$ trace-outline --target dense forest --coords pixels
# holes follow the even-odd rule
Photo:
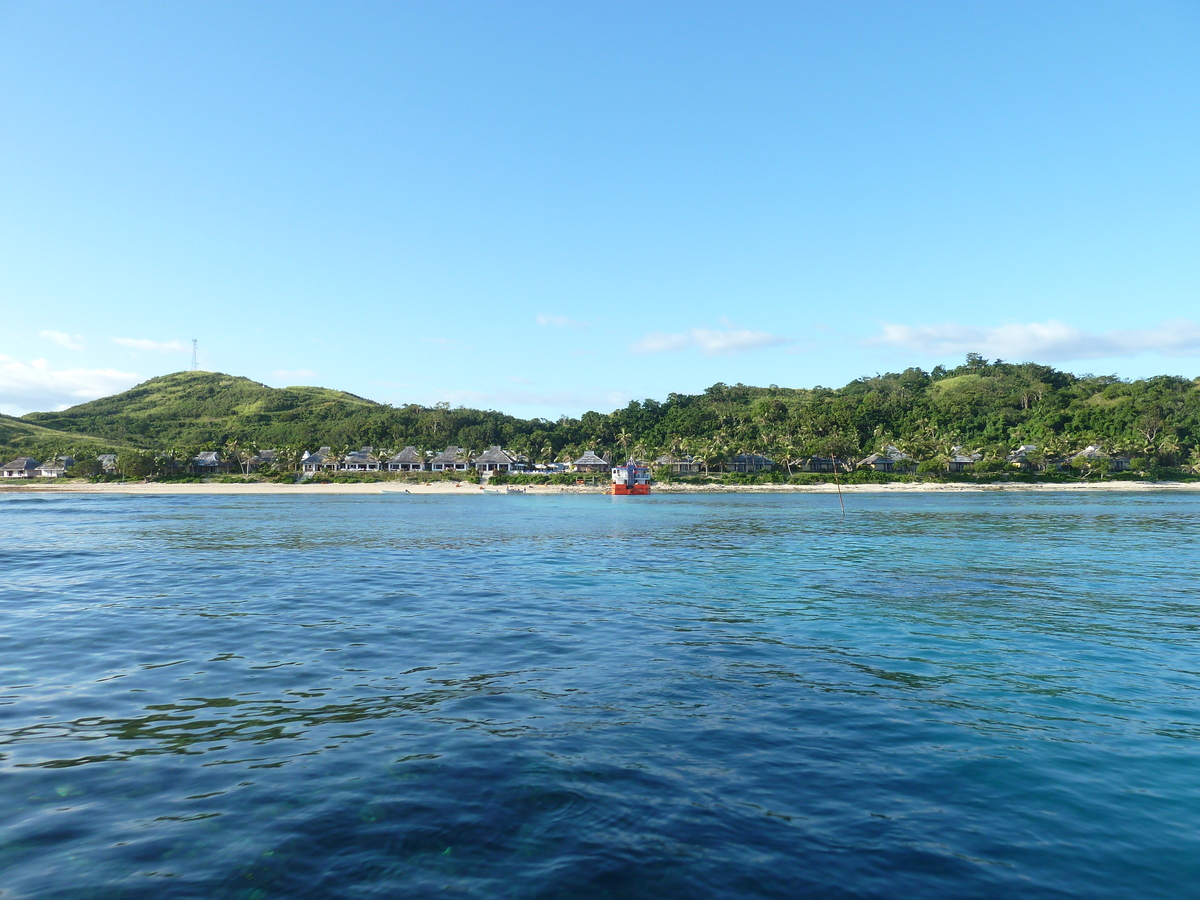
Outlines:
[[[861,378],[843,387],[802,389],[716,384],[699,394],[635,401],[611,413],[588,412],[577,418],[523,420],[497,412],[462,408],[382,405],[347,393],[308,387],[273,389],[246,379],[217,373],[185,372],[152,379],[126,392],[59,412],[30,414],[15,422],[36,428],[0,430],[9,453],[95,452],[100,444],[179,452],[227,447],[312,450],[324,445],[338,449],[362,447],[440,449],[453,444],[475,452],[495,443],[535,461],[565,460],[588,450],[649,458],[661,453],[689,454],[714,466],[736,452],[759,452],[786,466],[814,455],[854,459],[892,443],[919,461],[946,458],[955,446],[999,460],[1021,443],[1035,443],[1047,457],[1059,457],[1092,444],[1166,468],[1200,463],[1200,381],[1166,375],[1132,382],[1113,376],[1075,375],[1033,363],[1012,364],[972,354],[957,368],[918,369]]]

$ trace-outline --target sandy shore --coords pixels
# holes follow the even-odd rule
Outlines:
[[[375,495],[392,492],[426,495],[486,496],[509,493],[504,486],[488,487],[465,483],[408,484],[396,482],[342,484],[286,484],[264,483],[242,484],[205,483],[77,483],[0,484],[0,493],[67,494],[206,495],[214,494],[296,496],[333,495]],[[1022,492],[1121,492],[1200,491],[1200,483],[1152,482],[1109,482],[1095,483],[1041,484],[1011,483],[977,484],[937,483],[908,483],[843,485],[841,489],[846,494]],[[832,493],[838,491],[834,484],[808,485],[675,485],[655,485],[653,491],[660,494],[761,493]],[[579,494],[607,494],[607,487],[541,486],[529,485],[514,489],[528,495]]]

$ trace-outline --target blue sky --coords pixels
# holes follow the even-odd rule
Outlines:
[[[443,401],[550,418],[723,383],[838,386],[862,374],[959,362],[966,352],[1132,377],[1165,372],[1200,376],[1200,6],[1193,3],[605,3],[113,4],[0,2],[0,293],[0,412],[16,413],[67,406],[190,365],[191,337],[200,340],[200,366],[275,384],[323,384],[393,404]]]

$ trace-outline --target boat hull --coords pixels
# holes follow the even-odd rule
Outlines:
[[[650,489],[648,484],[635,484],[631,486],[614,482],[611,493],[615,495],[627,496],[634,495],[638,496],[650,494]]]

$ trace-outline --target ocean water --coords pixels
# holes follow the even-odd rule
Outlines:
[[[357,898],[1078,897],[1175,898],[1200,894],[1200,494],[853,496],[843,521],[830,495],[350,497],[0,497],[0,898]]]

